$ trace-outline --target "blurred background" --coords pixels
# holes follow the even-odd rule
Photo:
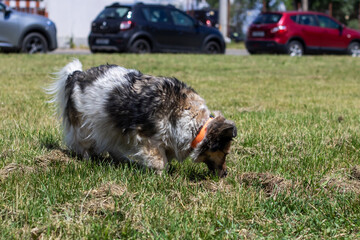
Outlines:
[[[170,4],[186,12],[206,25],[214,27],[221,28],[219,24],[219,9],[222,5],[226,4],[225,12],[226,16],[223,24],[226,29],[226,40],[230,39],[235,42],[243,41],[248,27],[257,15],[262,11],[310,10],[326,13],[353,29],[359,29],[360,21],[360,0],[143,0],[144,3],[166,4]],[[56,24],[58,45],[59,48],[88,47],[88,43],[87,38],[91,28],[91,23],[102,9],[106,6],[117,1],[111,0],[50,0],[7,0],[2,2],[14,9],[25,12],[38,14],[48,17]],[[128,0],[122,0],[120,4],[132,4],[140,1]]]

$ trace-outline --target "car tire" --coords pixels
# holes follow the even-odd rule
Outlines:
[[[151,53],[151,49],[150,45],[147,40],[141,39],[137,39],[132,43],[130,48],[130,52],[135,53],[142,54]]]
[[[90,47],[90,49],[91,53],[95,53],[94,54],[99,52],[99,51],[94,49]]]
[[[25,37],[22,43],[21,52],[24,53],[34,54],[35,53],[44,53],[48,52],[48,45],[46,40],[44,36],[39,33],[37,33],[33,32],[35,33],[30,33],[27,35]]]
[[[211,42],[206,43],[204,49],[204,51],[203,52],[207,54],[219,54],[221,51],[220,47],[218,43],[214,41],[209,41]]]
[[[247,48],[248,53],[251,54],[258,54],[258,52],[253,50],[248,50]]]
[[[358,42],[353,42],[349,44],[347,51],[349,55],[353,55],[356,56],[360,55],[360,43]]]
[[[294,41],[290,41],[287,45],[287,53],[291,56],[302,56],[304,53],[304,47],[302,43],[296,40],[292,40]]]

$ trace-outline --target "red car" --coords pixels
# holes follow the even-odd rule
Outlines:
[[[333,52],[353,54],[360,54],[360,32],[346,27],[333,18],[325,14],[316,12],[307,12],[291,11],[289,12],[266,12],[259,15],[250,26],[247,33],[246,46],[249,53],[253,54],[263,52],[268,52],[287,53],[291,55],[303,55],[304,53],[319,52]]]

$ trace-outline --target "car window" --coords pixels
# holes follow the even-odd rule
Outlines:
[[[110,8],[106,8],[98,15],[97,19],[120,19],[124,17],[128,12],[131,9],[128,7],[118,7],[116,8],[112,7]]]
[[[290,18],[293,22],[298,23],[299,19],[298,21],[298,16],[300,15],[293,15],[291,16],[290,17]]]
[[[0,12],[3,12],[4,10],[4,8],[2,4],[0,4]]]
[[[318,23],[317,23],[315,15],[306,15],[308,14],[304,15],[302,14],[300,15],[299,15],[298,19],[298,23],[304,25],[314,26],[318,26]]]
[[[157,23],[170,23],[168,16],[166,12],[166,9],[162,8],[142,8],[142,11],[144,15],[146,20],[150,22]]]
[[[339,28],[339,24],[333,20],[328,17],[320,15],[318,15],[319,24],[321,27],[337,29]]]
[[[253,23],[256,24],[267,24],[276,23],[281,19],[282,15],[283,14],[267,13],[262,13],[264,14],[259,14],[256,18]]]
[[[173,21],[176,26],[181,26],[192,27],[194,26],[194,22],[193,22],[192,18],[191,18],[183,13],[179,11],[175,10],[171,10],[171,12],[170,13]]]

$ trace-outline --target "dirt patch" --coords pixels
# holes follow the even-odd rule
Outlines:
[[[350,175],[352,179],[360,181],[360,166],[354,166],[351,170],[351,171]]]
[[[325,189],[330,189],[335,190],[342,193],[348,193],[352,192],[358,194],[360,194],[360,182],[355,180],[350,180],[345,178],[341,178],[325,177],[321,182]]]
[[[84,192],[85,196],[81,204],[81,212],[85,212],[91,214],[96,214],[100,213],[104,210],[114,210],[116,205],[114,198],[122,196],[127,190],[126,186],[119,185],[114,183],[107,183],[99,187],[99,188]]]
[[[36,157],[35,159],[35,163],[38,167],[42,169],[46,169],[53,164],[57,163],[61,163],[68,164],[68,163],[73,161],[70,156],[71,155],[67,152],[68,151],[55,149],[44,155]]]
[[[34,167],[26,166],[21,164],[15,163],[11,163],[0,170],[0,182],[3,181],[8,178],[11,174],[19,172],[23,174],[32,173],[38,171],[47,171],[51,165],[52,165],[56,163],[62,163],[67,164],[71,161],[73,161],[70,156],[70,155],[67,151],[63,150],[52,150],[52,151],[46,154],[41,156],[35,157],[35,165]],[[3,152],[1,155],[2,158],[6,158],[8,156],[8,152]]]
[[[354,166],[354,167],[350,169],[350,174],[347,174],[348,170],[344,170],[339,173],[335,173],[331,174],[333,175],[327,176],[320,181],[322,187],[326,189],[329,189],[334,190],[338,192],[345,193],[350,193],[352,192],[356,194],[360,194],[360,166]]]
[[[250,172],[248,173],[244,173],[239,176],[239,182],[244,184],[247,186],[260,186],[268,196],[272,195],[276,195],[281,192],[287,191],[294,187],[292,181],[284,179],[284,178],[274,175],[270,173],[262,173]]]
[[[0,182],[6,180],[11,174],[16,173],[23,173],[21,174],[31,173],[35,171],[36,170],[32,167],[27,166],[16,163],[10,163],[10,164],[1,169],[0,170]]]

